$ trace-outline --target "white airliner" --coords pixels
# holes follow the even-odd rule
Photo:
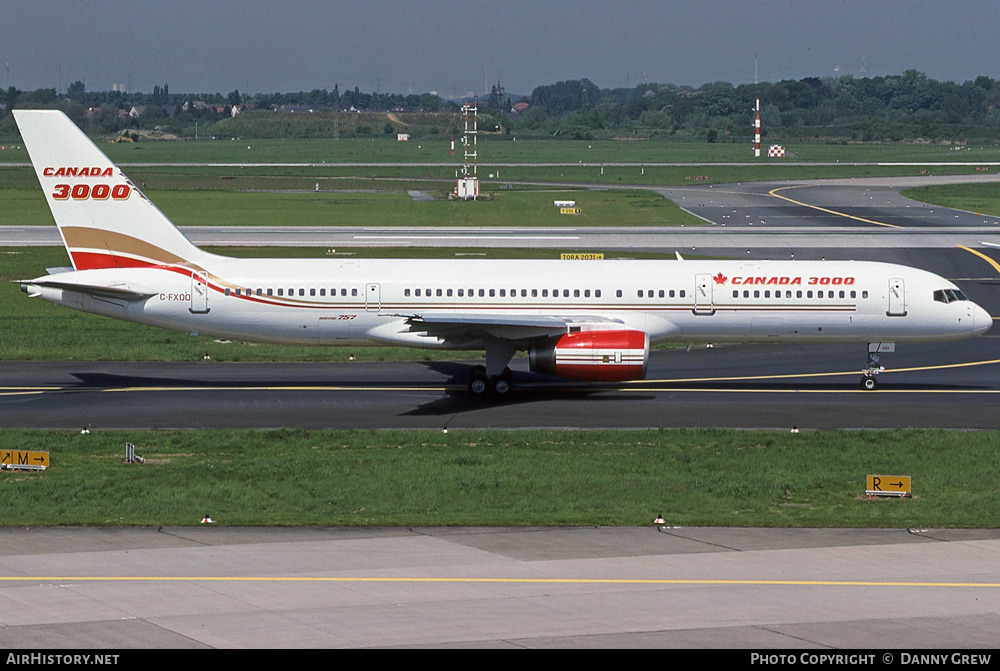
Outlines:
[[[691,260],[660,261],[238,259],[211,254],[193,245],[65,115],[57,111],[17,111],[14,116],[73,265],[20,284],[24,292],[65,307],[179,331],[254,342],[326,345],[390,345],[422,348],[486,350],[486,365],[473,368],[468,385],[472,393],[505,393],[511,388],[509,363],[517,351],[528,351],[531,370],[578,380],[615,381],[644,378],[651,342],[771,342],[868,344],[868,361],[862,372],[862,387],[875,389],[879,355],[900,343],[960,340],[984,333],[992,326],[991,316],[946,279],[922,270],[879,262]]]

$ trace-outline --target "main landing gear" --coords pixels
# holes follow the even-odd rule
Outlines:
[[[480,365],[473,368],[470,374],[468,386],[470,392],[477,396],[481,396],[487,393],[493,393],[497,395],[505,395],[512,389],[511,380],[512,374],[510,368],[506,367],[500,374],[491,377],[487,375],[486,367]]]
[[[486,358],[486,365],[475,366],[470,373],[468,387],[474,396],[482,396],[488,392],[497,395],[506,395],[511,389],[511,371],[508,365],[516,352],[512,341],[491,337],[484,339]]]

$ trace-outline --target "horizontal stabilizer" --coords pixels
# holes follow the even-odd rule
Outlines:
[[[31,287],[60,289],[103,298],[113,298],[130,301],[143,300],[155,295],[157,292],[140,291],[120,286],[91,285],[71,282],[63,282],[52,280],[22,280],[17,282],[21,285],[23,290],[31,295],[38,295],[31,291]]]

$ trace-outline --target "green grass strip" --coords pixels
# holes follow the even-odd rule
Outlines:
[[[4,502],[3,525],[196,525],[206,513],[223,525],[435,526],[440,525],[646,525],[660,513],[670,525],[821,527],[996,527],[1000,522],[1000,433],[899,430],[785,433],[727,430],[660,430],[621,431],[308,431],[304,430],[104,431],[89,433],[16,430],[0,432],[0,449],[49,450],[52,466],[45,472],[1,471],[0,486]],[[913,499],[869,500],[864,495],[867,474],[912,476]],[[125,464],[125,441],[132,441],[145,464]]]

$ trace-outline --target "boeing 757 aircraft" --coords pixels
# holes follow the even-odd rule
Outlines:
[[[451,260],[235,259],[208,253],[192,244],[106,156],[60,111],[16,110],[15,119],[72,263],[72,268],[48,269],[50,274],[20,283],[29,296],[79,310],[179,331],[254,342],[326,345],[390,345],[423,348],[486,350],[486,365],[472,368],[468,388],[475,394],[509,392],[511,360],[517,351],[528,351],[531,370],[577,380],[618,381],[643,378],[652,342],[730,342],[851,343],[867,345],[868,359],[862,373],[862,387],[874,390],[880,354],[900,343],[960,340],[987,332],[992,317],[945,278],[919,269],[879,262],[694,260],[659,261]]]

